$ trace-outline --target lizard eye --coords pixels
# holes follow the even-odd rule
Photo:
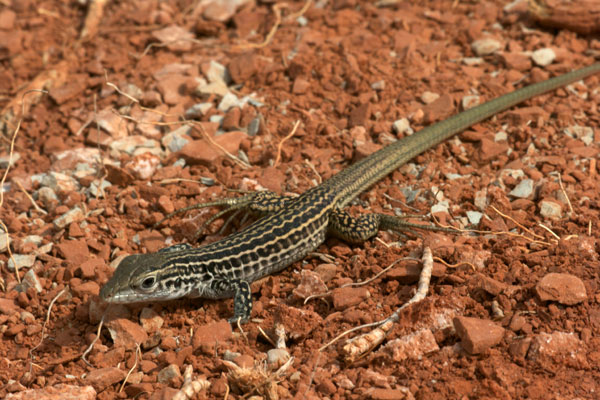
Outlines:
[[[148,277],[143,280],[140,286],[143,289],[150,289],[154,286],[155,282],[155,277]]]

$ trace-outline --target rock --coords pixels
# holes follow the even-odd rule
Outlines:
[[[217,62],[218,61],[211,60],[208,68],[205,73],[205,75],[209,82],[222,82],[226,84],[230,82],[231,78],[228,71],[225,66]]]
[[[513,69],[522,72],[529,71],[531,68],[531,59],[526,55],[519,52],[513,53],[505,53],[501,55],[502,60],[507,68]]]
[[[0,253],[2,253],[6,252],[10,244],[10,237],[7,235],[6,235],[4,231],[0,231]]]
[[[72,400],[95,400],[97,393],[92,386],[80,386],[64,384],[56,384],[58,385],[37,389],[29,389],[16,393],[9,393],[5,398],[5,400],[49,400],[53,399]]]
[[[494,296],[498,296],[507,286],[506,284],[498,281],[494,279],[488,277],[482,274],[478,274],[475,276],[475,280],[481,289]]]
[[[338,267],[334,264],[319,264],[315,269],[315,271],[320,277],[323,282],[327,282],[331,280],[336,276]]]
[[[151,308],[145,306],[142,310],[140,314],[140,321],[145,331],[150,334],[156,332],[158,332],[164,323],[164,319]]]
[[[471,45],[472,49],[477,56],[484,56],[492,54],[496,52],[502,48],[502,44],[498,40],[491,38],[485,38],[474,41]]]
[[[286,362],[290,359],[290,353],[285,349],[279,349],[270,349],[267,353],[267,363],[271,369],[275,370],[282,366]]]
[[[540,333],[533,338],[531,345],[527,354],[527,358],[538,363],[544,368],[553,371],[558,363],[568,367],[579,369],[586,369],[590,367],[586,356],[587,350],[587,346],[573,333],[555,332],[551,334],[547,333]]]
[[[371,110],[370,103],[363,103],[358,106],[351,111],[348,120],[348,124],[350,128],[358,126],[361,126],[365,127],[371,115]]]
[[[42,179],[41,185],[50,188],[55,192],[59,194],[64,194],[79,190],[80,187],[76,180],[70,176],[59,172],[51,171],[44,175]]]
[[[161,142],[163,146],[172,152],[177,152],[181,150],[185,145],[189,143],[192,139],[189,135],[193,128],[189,125],[184,125],[170,132],[163,136]]]
[[[405,134],[410,135],[414,133],[414,130],[410,127],[410,123],[407,118],[403,118],[395,121],[394,122],[392,126],[393,131],[397,134]]]
[[[142,345],[148,338],[146,331],[139,325],[125,318],[117,318],[108,321],[106,325],[115,346],[122,346],[129,349],[135,348],[136,344]]]
[[[144,153],[136,156],[131,160],[125,164],[125,168],[135,177],[141,180],[145,180],[151,178],[154,174],[160,164],[160,158],[154,154],[148,153]]]
[[[74,222],[79,222],[85,220],[85,215],[82,209],[78,207],[74,207],[74,208],[68,211],[59,217],[53,220],[53,223],[57,229],[62,229]]]
[[[170,365],[166,367],[159,372],[157,376],[157,382],[164,384],[169,384],[173,382],[173,380],[181,376],[181,374],[178,366],[174,364],[170,364]]]
[[[112,108],[105,108],[107,109],[100,110],[97,115],[97,121],[101,129],[108,133],[113,139],[118,139],[123,138],[128,136],[129,132],[128,125],[128,121],[116,114]]]
[[[370,388],[365,391],[365,398],[373,400],[414,400],[414,397],[408,388],[404,387],[404,388],[393,389],[381,388]]]
[[[41,283],[34,270],[35,269],[30,269],[24,276],[22,280],[22,282],[25,288],[30,288],[30,287],[34,288],[37,293],[41,293],[43,289]]]
[[[524,179],[508,194],[512,196],[519,198],[529,198],[532,196],[533,190],[534,181],[531,179]]]
[[[422,93],[420,97],[421,101],[425,104],[430,104],[437,100],[441,96],[437,93],[435,93],[428,91],[426,91]]]
[[[563,130],[564,133],[573,138],[578,139],[588,146],[594,141],[594,131],[592,127],[586,126],[573,125],[568,127]]]
[[[547,200],[543,200],[539,202],[540,214],[544,217],[549,219],[558,220],[562,218],[562,206],[554,201]]]
[[[126,376],[126,372],[115,367],[107,367],[94,370],[88,373],[84,381],[91,385],[99,392],[100,392],[112,385],[123,380]]]
[[[230,75],[233,81],[238,84],[243,83],[250,79],[259,69],[258,56],[252,52],[248,52],[235,57],[229,62],[228,68]]]
[[[81,283],[75,284],[72,283],[73,279],[71,282],[72,286],[72,290],[76,297],[82,298],[86,295],[91,296],[95,296],[99,295],[100,288],[99,284],[93,281],[89,281]]]
[[[293,290],[293,294],[301,299],[305,299],[311,296],[325,293],[329,290],[318,274],[312,271],[306,270],[301,270],[301,281],[299,285]]]
[[[454,326],[458,336],[461,338],[461,345],[466,351],[472,354],[478,354],[498,344],[502,340],[505,329],[491,321],[467,317],[457,317],[453,319]]]
[[[214,164],[214,161],[225,154],[216,146],[204,140],[195,140],[184,146],[180,153],[181,157],[185,159],[188,164],[200,164],[209,166]],[[248,137],[247,134],[241,131],[232,131],[217,136],[213,138],[214,142],[221,146],[231,154],[236,155],[238,152],[241,142]]]
[[[343,288],[337,288],[333,290],[332,295],[332,299],[335,310],[342,310],[356,305],[360,303],[371,296],[367,288],[361,287],[354,288],[352,287],[345,287]]]
[[[461,100],[461,105],[463,110],[467,110],[476,106],[480,104],[480,96],[476,95],[466,95],[468,96],[464,96]]]
[[[532,59],[536,65],[544,67],[550,65],[554,61],[556,57],[556,53],[550,48],[543,48],[534,51],[531,56]]]
[[[7,268],[11,271],[15,271],[15,268],[21,269],[24,268],[29,268],[33,266],[37,257],[33,254],[24,254],[26,255],[18,254],[13,254],[13,257],[8,259]]]
[[[143,136],[139,135],[132,135],[125,138],[113,141],[109,145],[111,150],[132,155],[139,154],[143,152],[150,152],[154,154],[159,154],[161,150],[159,144],[156,140],[147,138]]]
[[[232,338],[233,334],[230,324],[225,319],[217,322],[206,325],[200,326],[195,330],[192,340],[192,344],[194,348],[201,347],[205,350],[213,349],[217,342],[221,344]]]
[[[587,299],[587,294],[585,286],[581,279],[573,275],[562,273],[550,273],[545,275],[535,287],[536,293],[541,301],[556,301],[562,304],[569,305],[575,305]]]
[[[187,86],[193,87],[195,83],[193,79],[186,75],[174,74],[167,74],[169,75],[162,76],[157,83],[157,89],[161,95],[165,103],[169,105],[176,105],[184,102],[189,91]]]
[[[58,255],[74,265],[78,265],[88,260],[89,256],[89,249],[85,240],[67,240],[60,243],[55,246],[58,252]]]
[[[21,310],[21,308],[17,306],[17,305],[14,300],[10,299],[0,298],[0,314],[8,315],[9,316]]]
[[[423,329],[402,337],[390,341],[382,347],[381,351],[389,354],[392,359],[397,362],[409,359],[417,360],[421,359],[423,355],[434,351],[438,351],[439,347],[431,330],[427,329]]]
[[[152,36],[158,40],[167,47],[170,51],[186,52],[191,49],[195,38],[194,34],[185,29],[176,25],[172,25],[165,28],[158,30],[152,32]]]

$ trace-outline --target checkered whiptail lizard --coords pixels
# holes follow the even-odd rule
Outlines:
[[[373,213],[354,218],[342,210],[356,196],[389,173],[419,154],[472,125],[530,98],[581,79],[600,71],[600,62],[587,67],[519,89],[430,126],[389,145],[345,169],[319,185],[308,190],[298,197],[283,197],[270,192],[256,192],[240,197],[205,204],[200,206],[224,205],[232,209],[247,209],[265,216],[241,231],[216,242],[196,248],[183,244],[168,247],[155,253],[130,255],[123,259],[112,277],[101,290],[100,296],[109,303],[128,303],[174,299],[183,297],[234,298],[234,316],[230,321],[249,319],[252,306],[250,283],[267,275],[281,270],[315,250],[329,233],[350,242],[361,242],[373,236],[381,229],[400,230],[412,226],[398,217]]]

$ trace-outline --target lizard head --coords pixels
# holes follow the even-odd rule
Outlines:
[[[168,300],[185,296],[186,293],[181,293],[168,285],[170,280],[168,271],[164,268],[167,262],[167,258],[164,253],[159,252],[148,254],[138,254],[127,256],[121,261],[110,280],[104,285],[100,292],[100,296],[105,302],[119,304],[152,301]]]

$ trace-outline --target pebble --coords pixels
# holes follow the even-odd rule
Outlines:
[[[585,145],[589,146],[594,140],[594,131],[592,127],[586,126],[573,125],[568,127],[563,130],[564,133],[573,138],[581,140]]]
[[[504,334],[504,328],[489,320],[485,320],[476,318],[464,317],[460,316],[453,319],[453,323],[457,334],[460,338],[462,347],[470,354],[479,354],[492,347],[500,343]]]
[[[213,106],[213,104],[209,102],[204,102],[202,103],[197,103],[192,106],[186,110],[184,114],[187,119],[199,119],[205,115]]]
[[[477,274],[474,279],[478,284],[479,287],[488,293],[494,296],[498,296],[503,290],[507,288],[507,284],[501,282],[489,277],[482,274]]]
[[[225,97],[229,93],[230,93],[229,89],[225,83],[221,81],[215,81],[217,82],[206,83],[202,83],[198,85],[194,91],[196,95],[198,95],[201,97],[205,97],[213,94],[221,97]],[[201,107],[205,110],[202,115],[212,107],[212,103],[199,103],[202,104],[210,104],[210,107],[206,106]]]
[[[90,400],[95,400],[97,395],[96,390],[91,386],[80,386],[64,384],[57,384],[57,385],[36,389],[29,389],[21,391],[17,393],[10,393],[6,395],[5,400],[30,400],[34,399],[39,400],[67,399]]]
[[[290,353],[285,349],[270,349],[267,353],[267,363],[271,369],[276,370],[284,364],[290,359]]]
[[[121,346],[131,349],[131,348],[135,348],[136,344],[143,344],[148,338],[146,331],[139,325],[125,318],[116,318],[107,322],[106,326],[113,341],[116,347]]]
[[[231,77],[226,67],[218,62],[211,59],[208,69],[206,71],[205,75],[209,82],[222,82],[227,84],[231,81]]]
[[[367,288],[361,287],[354,288],[352,287],[345,287],[343,288],[337,288],[333,290],[332,294],[332,298],[333,304],[335,309],[339,311],[359,304],[371,296]]]
[[[85,378],[84,381],[89,384],[95,389],[100,392],[112,385],[123,380],[126,376],[126,372],[115,367],[107,367],[93,370],[88,373]]]
[[[214,145],[208,143],[204,140],[195,140],[184,146],[180,153],[181,157],[185,159],[188,164],[200,164],[209,166],[213,164],[216,160],[224,154]],[[213,138],[214,142],[221,146],[231,154],[237,154],[242,141],[248,137],[247,134],[241,131],[233,131],[224,133]]]
[[[546,333],[543,332],[534,336],[527,354],[527,358],[540,364],[542,367],[555,369],[557,364],[579,369],[586,369],[590,367],[586,356],[587,350],[587,346],[573,333],[560,332]]]
[[[193,139],[189,136],[193,128],[189,125],[184,125],[166,134],[161,140],[162,145],[170,151],[173,152],[178,152],[187,144]]]
[[[159,30],[152,31],[152,36],[157,39],[169,49],[169,50],[179,52],[186,52],[191,50],[195,36],[194,34],[183,28],[176,25],[172,25]]]
[[[301,280],[297,287],[293,290],[293,294],[301,299],[305,299],[311,296],[325,293],[329,290],[318,273],[309,270],[303,269],[301,272]]]
[[[27,254],[23,255],[19,254],[13,254],[13,257],[8,259],[7,268],[11,271],[15,271],[15,266],[19,269],[32,267],[35,263],[36,257],[34,254]]]
[[[484,56],[492,54],[496,52],[501,49],[502,45],[498,40],[490,38],[481,39],[474,41],[471,45],[472,49],[477,56]]]
[[[410,127],[410,123],[407,118],[403,118],[398,120],[397,120],[392,124],[392,128],[395,133],[398,134],[405,134],[410,135],[414,133],[414,130]]]
[[[540,214],[544,217],[549,219],[558,220],[562,218],[562,206],[554,201],[546,200],[542,200],[539,204],[540,210]]]
[[[519,198],[529,198],[532,196],[534,183],[533,179],[523,179],[514,189],[510,191],[509,195]]]
[[[42,187],[36,191],[36,195],[38,200],[42,202],[43,206],[47,209],[52,209],[54,205],[58,204],[58,197],[55,192],[55,191],[48,187]]]
[[[556,58],[556,54],[554,50],[550,48],[544,48],[534,51],[531,55],[532,60],[535,64],[542,67],[550,65]]]
[[[236,95],[228,91],[223,97],[220,102],[217,108],[218,108],[219,111],[226,112],[231,108],[234,107],[242,107],[245,103],[239,99]]]
[[[440,98],[440,96],[438,93],[428,92],[430,91],[425,91],[420,97],[421,101],[425,104],[430,104]]]
[[[4,232],[0,230],[0,253],[7,251],[10,244],[10,237],[7,236]]]
[[[402,388],[393,389],[381,388],[370,388],[365,391],[365,398],[373,400],[414,400],[414,397],[408,388],[404,387]]]
[[[337,265],[333,264],[319,264],[315,269],[315,271],[320,277],[323,282],[327,282],[331,280],[336,276],[337,272]]]
[[[0,168],[5,169],[8,167],[10,161],[10,166],[13,167],[16,162],[21,158],[20,154],[17,152],[13,152],[12,157],[11,159],[8,155],[6,156],[1,156],[0,159]]]
[[[31,269],[27,271],[22,280],[22,282],[26,289],[31,287],[34,288],[37,293],[41,293],[43,289],[43,288],[39,279],[37,275],[34,270],[35,269]]]
[[[201,347],[205,351],[211,351],[218,342],[221,345],[233,337],[233,334],[231,326],[226,320],[222,320],[210,324],[199,326],[194,332],[192,340],[192,346],[195,348]]]
[[[143,180],[148,179],[153,176],[157,169],[160,164],[160,158],[153,154],[149,153],[146,153],[136,156],[125,165],[125,166],[132,175],[138,179]]]
[[[141,310],[139,319],[145,331],[150,334],[156,332],[158,332],[164,323],[164,319],[157,313],[151,308],[146,307]]]
[[[125,138],[113,141],[109,145],[111,150],[130,155],[134,155],[136,150],[140,150],[149,151],[155,153],[160,153],[160,145],[156,140],[147,138],[143,136],[139,135],[133,135]]]
[[[230,19],[235,13],[237,9],[250,1],[248,0],[209,0],[204,2],[205,6],[202,15],[206,19],[214,21],[224,22]]]
[[[466,95],[468,96],[464,96],[461,100],[461,105],[463,110],[467,110],[476,106],[480,104],[480,96],[476,95]]]
[[[478,211],[467,211],[466,213],[470,224],[476,226],[479,224],[484,214]]]
[[[390,341],[382,347],[381,351],[388,353],[394,362],[399,362],[407,359],[420,360],[425,354],[440,350],[439,347],[431,330],[427,329],[423,329],[407,335]]]
[[[129,132],[129,123],[114,112],[112,108],[108,108],[99,111],[96,118],[97,122],[101,129],[108,133],[113,139],[117,139],[127,137]]]
[[[41,185],[51,188],[55,192],[60,194],[69,192],[78,191],[80,186],[76,180],[70,176],[66,174],[58,172],[52,171],[43,176],[41,181]]]
[[[587,299],[587,294],[585,286],[582,280],[574,275],[563,273],[549,273],[542,278],[538,283],[535,288],[536,293],[541,301],[556,301],[561,304],[570,305],[574,305],[582,302]]]
[[[171,364],[161,370],[158,374],[157,379],[158,382],[164,384],[170,384],[175,379],[181,376],[181,374],[178,366],[174,364]]]

